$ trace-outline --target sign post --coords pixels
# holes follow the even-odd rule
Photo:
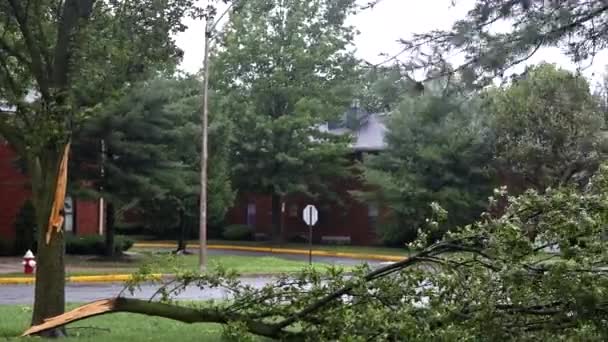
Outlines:
[[[303,213],[303,218],[304,222],[308,225],[309,231],[309,264],[312,264],[312,248],[313,226],[317,223],[318,219],[318,211],[314,205],[309,204],[304,208]]]

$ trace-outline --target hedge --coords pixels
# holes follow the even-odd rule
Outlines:
[[[97,235],[80,237],[81,236],[74,236],[68,235],[66,238],[66,254],[83,255],[103,255],[105,251],[105,237]],[[120,254],[133,246],[134,240],[118,235],[115,238],[114,250],[116,254]]]

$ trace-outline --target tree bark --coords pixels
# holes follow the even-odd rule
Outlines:
[[[186,233],[185,214],[185,210],[183,209],[179,209],[179,234],[177,248],[176,253],[186,253],[187,244],[186,239]]]
[[[272,220],[271,218],[272,226],[272,240],[276,243],[282,244],[284,242],[284,238],[283,234],[281,204],[282,198],[279,194],[273,193],[271,197],[271,210]]]
[[[36,219],[38,228],[36,280],[35,287],[35,299],[32,320],[33,325],[40,324],[46,318],[55,316],[64,312],[65,306],[65,268],[64,255],[65,249],[63,232],[51,234],[51,239],[47,245],[46,238],[54,195],[58,168],[56,162],[61,158],[48,155],[49,159],[31,158],[30,163],[33,203],[37,214]],[[63,329],[47,331],[47,336],[62,336],[66,334]]]
[[[106,257],[115,257],[115,228],[114,230],[115,221],[114,206],[112,202],[108,200],[106,210],[106,216],[105,247],[105,253],[104,253]]]

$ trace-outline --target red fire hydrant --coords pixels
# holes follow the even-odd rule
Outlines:
[[[27,274],[32,274],[34,271],[36,264],[35,258],[34,255],[31,250],[28,250],[24,256],[23,259],[22,263],[24,266],[24,273]]]

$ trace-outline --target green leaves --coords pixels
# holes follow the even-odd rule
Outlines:
[[[107,104],[79,131],[74,143],[73,178],[77,187],[81,180],[93,181],[94,187],[104,196],[118,203],[129,203],[134,200],[143,201],[157,201],[175,209],[174,205],[170,204],[172,197],[187,202],[189,198],[197,195],[200,187],[198,174],[200,159],[199,147],[200,131],[200,110],[199,82],[193,78],[174,79],[156,78],[135,84],[125,96]],[[212,113],[210,134],[209,201],[209,215],[211,223],[221,220],[232,202],[233,196],[230,180],[228,147],[231,129],[225,118]],[[99,141],[104,141],[105,155],[101,154]],[[99,173],[102,162],[105,170],[103,177]],[[196,212],[194,206],[190,205],[191,211]]]
[[[454,23],[450,29],[419,32],[410,39],[402,40],[405,51],[398,56],[406,69],[423,70],[442,70],[441,75],[456,74],[473,81],[472,85],[481,88],[504,76],[510,69],[526,61],[543,47],[560,47],[576,63],[584,63],[593,62],[593,58],[607,42],[606,33],[608,29],[606,15],[608,8],[605,3],[598,1],[590,3],[582,1],[572,1],[568,2],[523,0],[519,1],[491,0],[477,0],[463,5],[471,8],[467,15]],[[463,62],[454,69],[446,69],[446,62],[455,56],[464,56]],[[511,29],[506,32],[496,28],[505,23],[509,23]]]
[[[533,187],[541,191],[548,187],[573,181],[576,174],[588,177],[603,156],[599,145],[603,139],[600,131],[603,124],[603,117],[590,93],[588,83],[582,78],[548,64],[543,64],[528,70],[527,74],[507,88],[491,90],[487,95],[487,109],[491,115],[491,124],[495,140],[496,156],[503,171],[508,171],[524,180],[526,187]]]
[[[467,100],[456,93],[446,96],[433,93],[429,90],[425,96],[405,98],[387,120],[388,131],[386,137],[387,149],[376,156],[369,156],[365,162],[365,180],[380,191],[371,191],[360,197],[387,205],[392,211],[389,215],[387,224],[381,227],[380,233],[387,242],[396,243],[410,242],[415,236],[418,228],[425,226],[425,220],[431,213],[429,203],[433,202],[447,209],[450,214],[447,226],[453,226],[470,222],[480,213],[485,199],[491,188],[491,171],[488,164],[491,158],[491,152],[487,145],[487,130],[478,124],[480,110],[475,100]],[[442,235],[441,229],[434,229],[433,236],[436,238]]]
[[[343,138],[321,134],[318,130],[319,125],[343,113],[350,101],[355,70],[355,59],[345,48],[352,43],[352,29],[344,24],[346,16],[354,6],[354,1],[293,1],[256,0],[243,2],[232,14],[221,37],[219,50],[212,59],[211,86],[218,95],[227,99],[218,109],[235,123],[235,136],[232,146],[234,153],[234,174],[237,185],[243,191],[252,190],[282,195],[298,192],[317,194],[326,188],[325,184],[331,179],[345,174],[342,157],[348,152],[346,142]]]

